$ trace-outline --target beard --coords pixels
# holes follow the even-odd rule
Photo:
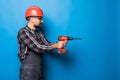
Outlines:
[[[38,24],[40,25],[35,25],[36,28],[38,28],[42,27],[42,24]]]

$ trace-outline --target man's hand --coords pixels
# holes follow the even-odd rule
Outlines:
[[[68,42],[68,40],[63,40],[65,41],[62,41],[64,46],[66,46]]]
[[[53,49],[58,48],[59,49],[60,48],[64,48],[62,47],[66,46],[68,41],[66,40],[64,41],[60,41],[52,45]]]

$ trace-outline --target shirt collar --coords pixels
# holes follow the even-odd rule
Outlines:
[[[37,30],[33,30],[28,27],[28,26],[27,24],[26,29],[33,33]]]

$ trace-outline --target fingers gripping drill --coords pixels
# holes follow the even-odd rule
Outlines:
[[[59,36],[58,39],[59,41],[63,41],[76,40],[82,40],[82,38],[75,38],[67,36]],[[64,48],[59,48],[58,50],[58,54],[63,54],[67,53],[67,50],[63,47]]]

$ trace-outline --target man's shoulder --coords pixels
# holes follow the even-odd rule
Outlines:
[[[25,31],[25,27],[21,27],[23,28],[19,29],[18,34],[19,34]]]
[[[23,27],[19,29],[18,33],[25,30],[26,28],[27,27]]]

